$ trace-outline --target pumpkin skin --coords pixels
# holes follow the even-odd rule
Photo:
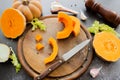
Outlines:
[[[34,18],[39,18],[41,16],[42,12],[42,7],[39,1],[40,0],[14,0],[13,5],[12,3],[12,7],[21,11],[26,18],[27,21],[30,21]]]
[[[93,46],[97,55],[101,58],[105,60],[106,61],[110,62],[114,62],[118,60],[120,57],[120,42],[119,38],[112,33],[108,32],[99,32],[101,33],[97,33],[94,37],[93,42]]]

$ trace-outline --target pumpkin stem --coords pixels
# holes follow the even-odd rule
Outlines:
[[[24,5],[28,5],[29,3],[29,1],[27,0],[23,0],[22,3]]]

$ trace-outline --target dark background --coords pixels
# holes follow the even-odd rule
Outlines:
[[[120,80],[120,60],[119,60],[116,62],[112,63],[106,62],[97,57],[95,53],[93,59],[93,60],[88,69],[85,73],[76,79],[76,80]],[[87,11],[86,10],[84,2],[84,0],[57,0],[62,4],[67,7],[75,10],[79,12],[81,11],[79,10],[82,10],[88,18],[86,21],[80,21],[87,27],[91,26],[95,19],[96,20],[97,20],[101,22],[105,23],[109,25],[106,21],[99,16],[97,16],[97,15]],[[26,71],[22,68],[18,74],[17,72],[16,74],[15,69],[11,63],[9,59],[8,61],[4,63],[0,63],[0,80],[33,80],[33,78],[28,75]],[[115,11],[119,14],[120,14],[120,0],[96,0],[96,2],[98,2],[102,4],[105,8]],[[3,43],[7,44],[9,46],[13,47],[13,48],[17,55],[17,43],[18,39],[8,39],[4,37],[1,31],[0,32],[0,42]],[[51,2],[56,1],[54,0],[41,0],[41,4],[43,5],[43,16],[49,15],[51,14],[50,10],[50,6]],[[7,8],[10,8],[12,4],[13,1],[11,0],[0,0],[0,15],[1,15],[3,11]],[[99,76],[98,76],[94,79],[89,75],[89,72],[91,68],[96,67],[101,67],[101,66],[103,67],[101,71],[100,72]],[[117,27],[117,30],[120,34],[120,30],[119,27]],[[2,54],[1,52],[0,54]]]

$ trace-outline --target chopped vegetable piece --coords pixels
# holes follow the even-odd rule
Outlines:
[[[21,68],[21,64],[19,63],[15,54],[15,53],[11,47],[10,47],[12,54],[8,57],[12,60],[12,64],[15,66],[16,72],[19,72]]]
[[[58,47],[57,43],[55,39],[51,37],[50,39],[49,37],[49,44],[52,45],[53,49],[53,51],[49,57],[45,58],[44,63],[46,64],[53,61],[56,57],[58,53]]]
[[[38,42],[42,40],[42,36],[39,34],[38,33],[35,37],[35,40]]]
[[[44,45],[40,43],[37,43],[36,45],[36,49],[39,50],[45,47],[44,46]]]
[[[0,43],[0,62],[6,62],[9,58],[10,53],[10,49],[7,45],[3,44]]]
[[[32,26],[33,25],[32,30],[33,32],[36,28],[40,28],[38,29],[45,31],[46,29],[46,27],[43,22],[38,19],[39,18],[34,18],[31,22]]]
[[[105,31],[113,33],[117,36],[120,37],[120,34],[115,31],[114,29],[109,26],[105,24],[100,24],[99,21],[95,21],[90,28],[89,26],[88,29],[91,33],[95,34],[99,32]]]

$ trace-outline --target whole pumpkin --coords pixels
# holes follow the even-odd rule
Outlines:
[[[42,12],[42,7],[39,0],[14,0],[13,3],[12,7],[21,11],[26,18],[27,21],[31,21],[33,18],[39,18],[41,16]]]

